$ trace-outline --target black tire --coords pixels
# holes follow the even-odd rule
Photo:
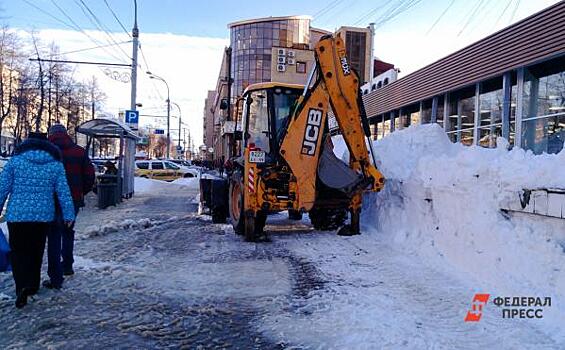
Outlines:
[[[300,211],[292,210],[288,210],[288,215],[290,220],[295,220],[297,221],[302,220],[303,216],[303,215]]]
[[[257,241],[257,239],[263,235],[266,222],[267,216],[264,212],[259,212],[254,216],[249,216],[245,217],[245,227],[244,234],[246,242],[253,242]]]
[[[227,221],[226,208],[224,207],[219,207],[211,210],[212,222],[215,223],[226,223]]]
[[[235,172],[230,180],[229,193],[229,207],[228,209],[231,223],[236,234],[241,235],[244,233],[245,225],[243,198],[243,184],[241,180],[241,174]]]
[[[309,217],[312,224],[316,230],[328,231],[329,230],[335,230],[344,225],[347,218],[347,209],[312,209],[309,213]]]

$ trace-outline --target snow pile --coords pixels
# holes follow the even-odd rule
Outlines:
[[[180,178],[173,181],[172,184],[185,186],[190,188],[193,189],[199,189],[199,179],[195,177],[191,178]]]
[[[156,225],[159,222],[147,218],[143,218],[136,221],[131,219],[127,219],[120,222],[115,221],[111,221],[99,226],[100,225],[92,225],[88,227],[84,230],[84,234],[85,234],[89,237],[101,236],[122,230],[126,230],[130,229],[137,230],[146,229]]]
[[[565,300],[565,220],[518,213],[505,216],[500,210],[508,201],[519,200],[518,194],[524,189],[545,188],[565,188],[565,150],[557,155],[535,155],[520,149],[506,150],[507,144],[504,139],[498,139],[499,149],[487,149],[479,147],[469,147],[451,143],[438,125],[411,126],[374,143],[378,167],[387,179],[387,184],[381,193],[366,196],[364,203],[364,223],[366,231],[374,231],[385,240],[400,247],[408,254],[421,256],[425,261],[440,268],[450,269],[461,275],[462,279],[474,281],[478,292],[487,292],[494,296],[550,296],[554,301],[552,307],[546,309],[543,321],[549,334],[565,337],[562,321],[565,317],[565,305],[560,301]]]
[[[135,192],[139,194],[173,193],[180,190],[187,189],[193,189],[198,188],[198,179],[194,178],[178,179],[172,182],[167,182],[158,180],[135,177]]]

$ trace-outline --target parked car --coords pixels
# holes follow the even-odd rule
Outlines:
[[[187,178],[198,177],[198,170],[187,168],[176,164],[170,161],[162,160],[140,160],[135,162],[136,165],[135,176],[146,178],[168,181],[172,181],[179,178]]]
[[[190,167],[192,165],[190,161],[188,160],[170,159],[168,160],[176,164],[181,166]]]

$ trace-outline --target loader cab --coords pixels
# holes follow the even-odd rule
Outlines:
[[[289,116],[293,111],[297,101],[302,92],[303,87],[298,85],[271,83],[261,83],[250,86],[244,93],[243,116],[243,149],[248,148],[258,156],[258,163],[275,163],[281,142],[286,132]],[[264,160],[261,160],[261,155],[264,155]]]

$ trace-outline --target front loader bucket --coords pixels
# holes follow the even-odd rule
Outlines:
[[[348,195],[351,195],[358,190],[359,186],[364,182],[362,175],[357,173],[335,155],[330,143],[326,143],[321,154],[317,172],[319,178],[323,184],[329,187],[340,191]]]

